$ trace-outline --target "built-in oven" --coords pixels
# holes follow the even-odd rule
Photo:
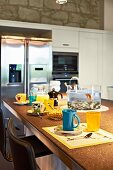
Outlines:
[[[53,52],[53,67],[52,76],[53,80],[59,80],[61,84],[60,87],[61,87],[60,92],[66,92],[67,90],[66,84],[70,84],[70,79],[73,77],[79,77],[79,57],[78,53],[58,52]],[[76,80],[72,80],[77,84],[78,84],[78,81]]]

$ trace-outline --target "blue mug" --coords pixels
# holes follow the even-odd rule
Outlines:
[[[80,120],[76,113],[76,111],[72,109],[64,109],[62,110],[63,116],[63,130],[68,131],[74,131],[74,128],[77,128],[80,123]],[[75,118],[77,120],[77,124],[76,126],[74,122]]]

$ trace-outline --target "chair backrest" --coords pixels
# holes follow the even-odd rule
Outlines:
[[[0,110],[0,150],[1,152],[4,157],[5,159],[6,157],[6,136],[5,123],[3,116],[3,113],[1,107]]]
[[[15,129],[13,124],[13,120],[10,118],[8,122],[7,130],[9,138],[9,139],[12,155],[14,167],[15,170],[36,170],[37,168],[35,158],[34,151],[30,143],[27,142],[23,140],[18,138],[15,133]]]

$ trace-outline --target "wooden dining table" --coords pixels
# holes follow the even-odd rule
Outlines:
[[[58,121],[50,120],[47,115],[40,117],[31,116],[27,115],[27,111],[32,107],[28,105],[22,105],[22,106],[14,104],[14,99],[3,99],[3,105],[13,114],[19,119],[23,122],[23,124],[33,132],[51,151],[55,154],[72,170],[86,169],[87,170],[113,170],[113,142],[101,144],[90,146],[83,147],[72,149],[70,149],[51,135],[44,130],[43,127],[48,127],[62,124],[62,120]],[[113,133],[113,101],[106,100],[102,100],[102,105],[109,107],[109,110],[102,112],[101,113],[101,119],[100,128],[112,133]],[[77,112],[78,116],[80,117],[80,121],[84,123],[86,122],[86,113],[82,112]]]

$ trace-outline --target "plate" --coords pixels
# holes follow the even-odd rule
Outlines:
[[[75,128],[74,131],[65,131],[62,129],[62,125],[59,125],[61,126],[57,126],[54,130],[54,134],[55,133],[59,135],[80,135],[81,134],[83,129],[80,127]]]
[[[31,110],[27,110],[27,114],[28,113],[32,114],[34,112]]]
[[[12,102],[15,104],[20,105],[24,105],[30,103],[27,101],[25,102],[20,102],[22,103],[18,102]]]
[[[83,112],[96,111],[94,112],[98,111],[96,112],[101,112],[109,110],[109,108],[103,105],[100,105],[102,106],[98,109],[90,110],[75,110],[78,112]],[[61,107],[63,109],[67,109],[69,107],[66,105]]]
[[[42,113],[34,113],[33,110],[29,109],[31,110],[27,110],[27,114],[31,116],[43,116],[47,114],[49,112],[45,111]]]

